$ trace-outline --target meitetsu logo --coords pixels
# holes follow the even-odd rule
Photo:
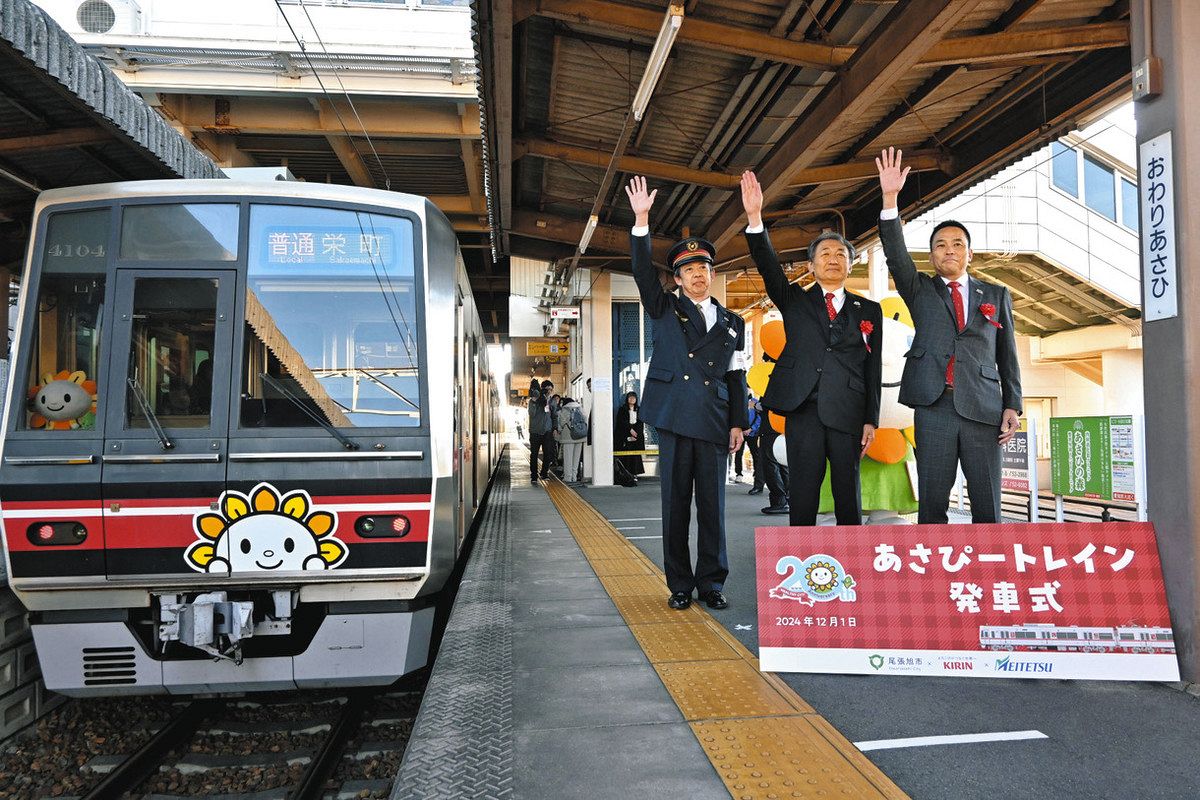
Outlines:
[[[1004,672],[1023,673],[1048,673],[1052,672],[1053,666],[1053,662],[1023,661],[1013,661],[1010,656],[996,661],[996,671]]]

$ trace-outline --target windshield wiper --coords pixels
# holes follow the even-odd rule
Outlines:
[[[149,403],[140,384],[134,377],[127,378],[127,383],[135,399],[148,423],[155,434],[162,449],[167,450],[172,449],[175,445],[165,432]]]
[[[348,450],[358,450],[360,446],[343,434],[313,411],[299,398],[295,395],[281,382],[264,372],[259,374],[261,379],[269,385],[298,408],[344,446]]]

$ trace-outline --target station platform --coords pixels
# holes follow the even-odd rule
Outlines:
[[[727,530],[731,575],[725,589],[731,608],[714,612],[697,603],[684,612],[669,610],[662,573],[659,485],[650,479],[635,487],[568,487],[557,480],[529,485],[525,452],[512,447],[498,475],[391,798],[816,798],[1123,797],[1192,798],[1200,795],[1200,768],[1192,757],[1192,733],[1200,723],[1200,699],[1164,684],[759,673],[753,540],[755,527],[779,523],[758,511],[766,503],[743,483],[727,486]]]

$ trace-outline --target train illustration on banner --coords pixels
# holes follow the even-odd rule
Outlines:
[[[182,180],[120,183],[42,192],[34,212],[32,242],[23,274],[3,441],[0,505],[8,579],[27,610],[47,688],[74,696],[248,691],[386,684],[428,663],[432,637],[452,597],[448,583],[501,456],[498,390],[488,371],[486,341],[451,221],[422,196],[310,183]]]
[[[1105,627],[1062,626],[1046,623],[1028,623],[1009,626],[979,626],[979,645],[986,650],[1054,650],[1062,652],[1078,651],[1083,652],[1176,653],[1172,629],[1165,627],[1128,626]]]

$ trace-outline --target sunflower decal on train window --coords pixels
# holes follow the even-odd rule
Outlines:
[[[334,536],[337,520],[335,512],[314,510],[310,495],[301,489],[283,495],[270,484],[261,483],[247,495],[231,490],[222,494],[218,504],[219,512],[199,513],[194,520],[194,528],[199,538],[184,554],[187,565],[198,572],[225,573],[328,570],[339,566],[349,554],[346,545]]]

